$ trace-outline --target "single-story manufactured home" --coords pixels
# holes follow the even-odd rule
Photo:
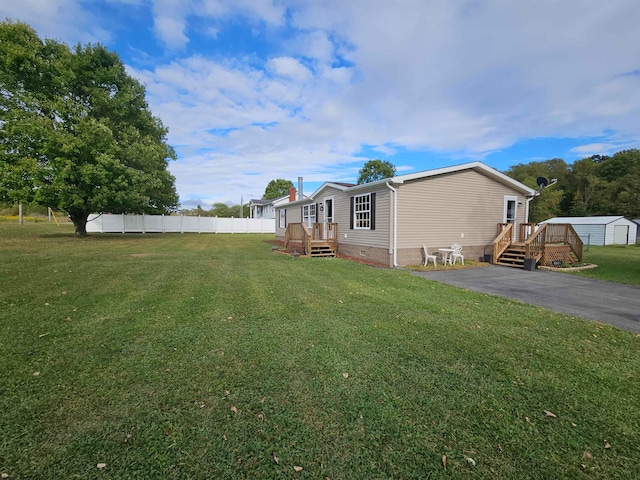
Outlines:
[[[589,217],[557,217],[546,220],[540,224],[571,224],[580,237],[584,244],[599,245],[635,244],[637,240],[637,224],[623,216],[593,216]]]
[[[536,196],[535,190],[480,162],[472,162],[459,165],[397,176],[361,185],[331,182],[324,183],[309,197],[287,203],[276,208],[276,239],[288,244],[291,239],[300,239],[300,231],[309,238],[326,240],[325,251],[327,255],[335,253],[363,259],[390,266],[402,266],[421,263],[424,257],[423,244],[432,254],[455,243],[462,245],[464,258],[477,259],[493,253],[495,237],[509,225],[508,236],[515,236],[520,226],[528,225],[529,204]],[[319,245],[316,254],[323,254]]]

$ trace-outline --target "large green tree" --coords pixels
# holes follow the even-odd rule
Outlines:
[[[529,221],[536,223],[563,214],[563,203],[565,203],[565,196],[574,189],[572,176],[568,165],[561,159],[531,162],[526,164],[518,164],[511,167],[505,173],[511,177],[540,192],[530,203]],[[553,187],[540,190],[537,181],[539,177],[559,180]]]
[[[395,175],[396,169],[394,165],[387,161],[383,161],[378,159],[374,159],[366,162],[359,172],[359,176],[357,182],[359,184],[369,183],[374,181],[392,177]]]
[[[53,40],[41,40],[26,23],[0,22],[0,201],[17,202],[32,202],[66,212],[74,224],[77,235],[85,236],[88,214],[97,212],[130,213],[164,213],[176,208],[178,201],[174,177],[167,171],[168,159],[175,159],[175,152],[166,142],[167,129],[151,113],[145,98],[145,88],[128,74],[119,56],[100,45],[78,45],[74,49]]]
[[[283,197],[287,195],[290,187],[293,187],[293,183],[289,180],[281,179],[270,180],[264,192],[263,199],[266,200],[274,199]]]

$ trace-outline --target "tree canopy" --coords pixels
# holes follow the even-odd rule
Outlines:
[[[559,159],[515,165],[504,173],[533,188],[538,188],[535,181],[538,176],[558,179],[558,183],[551,188],[545,189],[531,202],[530,219],[534,223],[555,216],[623,215],[630,218],[640,218],[640,149],[631,149],[618,152],[611,156],[596,155],[578,160],[570,165]]]
[[[270,181],[265,190],[263,197],[264,200],[274,199],[283,197],[287,195],[290,187],[293,187],[293,183],[289,180],[281,179],[276,179]]]
[[[394,165],[387,161],[383,161],[378,159],[374,159],[366,162],[363,167],[359,172],[359,176],[357,182],[359,184],[369,183],[378,180],[386,178],[390,178],[395,175],[396,169]]]
[[[166,142],[167,130],[159,119],[152,115],[146,102],[144,86],[128,75],[119,56],[100,45],[78,45],[71,50],[67,45],[49,39],[41,40],[33,29],[26,24],[6,21],[0,23],[0,202],[31,202],[66,212],[76,227],[76,235],[85,235],[88,214],[100,212],[125,213],[164,213],[176,208],[178,201],[174,177],[167,171],[168,159],[175,159],[175,152]]]

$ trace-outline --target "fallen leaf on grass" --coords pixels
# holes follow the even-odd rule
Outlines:
[[[105,463],[98,463],[97,466],[98,469],[102,469],[106,467],[108,465]]]
[[[41,372],[37,371],[33,373],[33,376],[37,377],[38,375],[39,377],[40,373]]]
[[[442,455],[442,463],[445,470],[446,470],[447,463],[447,459],[446,455]]]
[[[611,445],[605,440],[604,444],[604,448],[606,449],[610,449],[611,447]]]
[[[472,458],[465,455],[464,457],[465,459],[470,465],[475,466],[476,466],[476,461]]]
[[[123,441],[123,442],[127,443],[128,442],[132,439],[132,435],[131,434],[127,434]]]
[[[40,333],[39,338],[41,338],[45,336],[49,335],[49,332],[41,334]]]
[[[233,406],[232,405],[230,409],[233,413],[237,414],[238,412],[238,411],[237,407]]]
[[[264,421],[264,415],[261,413],[257,415],[258,419],[262,421],[263,419]]]
[[[342,374],[345,379],[348,378],[349,374],[346,372],[345,372]]]
[[[593,459],[593,455],[590,452],[586,451],[583,454],[582,458],[584,459],[591,460]]]
[[[544,410],[544,413],[546,417],[557,418],[557,415],[550,411]]]
[[[279,456],[278,458],[275,454],[275,452],[271,452],[273,457],[274,462],[277,464],[279,464]]]
[[[528,423],[529,423],[531,422],[529,417],[527,417],[529,416],[525,417],[525,421]]]
[[[266,399],[266,397],[262,397],[260,401],[260,403],[264,403]]]
[[[303,467],[299,466],[295,466],[293,467],[296,472],[299,472],[303,470]]]
[[[8,473],[4,473],[4,472],[0,474],[0,478],[7,479],[5,478],[9,478],[9,474]]]

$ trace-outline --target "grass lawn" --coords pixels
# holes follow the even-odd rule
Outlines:
[[[270,235],[95,235],[85,239],[74,239],[71,226],[0,224],[0,472],[14,479],[132,479],[249,479],[506,478],[636,478],[640,469],[640,336],[507,300],[441,285],[398,270],[378,269],[339,259],[295,259],[271,252]]]
[[[634,245],[598,246],[590,246],[588,251],[584,251],[584,260],[590,263],[597,264],[598,268],[577,272],[578,275],[621,283],[640,285],[640,245]]]

